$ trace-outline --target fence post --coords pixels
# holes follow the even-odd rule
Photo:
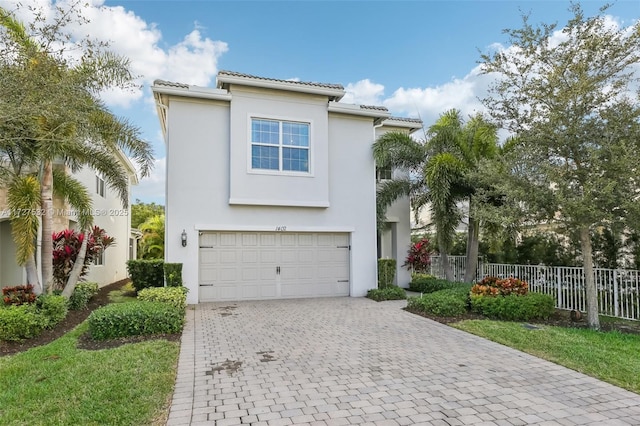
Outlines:
[[[557,303],[559,308],[563,307],[562,297],[561,280],[561,267],[555,267],[556,271],[556,276],[557,296]]]
[[[617,274],[617,270],[613,269],[613,281],[614,303],[614,313],[617,318],[619,315],[619,294],[618,285]]]

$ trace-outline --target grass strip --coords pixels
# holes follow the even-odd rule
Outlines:
[[[124,345],[113,349],[94,351],[76,349],[77,338],[87,330],[87,324],[83,323],[71,332],[48,345],[38,347],[16,355],[0,358],[0,424],[5,425],[144,425],[151,424],[162,414],[173,388],[180,343],[161,340],[156,340]]]
[[[634,392],[640,394],[640,335],[626,334],[618,332],[599,332],[587,329],[570,328],[550,326],[542,326],[538,329],[526,329],[522,323],[487,320],[466,320],[450,325],[454,327],[556,363]]]

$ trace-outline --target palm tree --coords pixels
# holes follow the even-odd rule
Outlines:
[[[141,257],[144,259],[160,259],[164,258],[164,247],[165,225],[165,214],[150,217],[138,227],[143,234],[141,242]]]
[[[467,269],[465,273],[465,281],[472,281],[477,265],[479,224],[474,214],[478,201],[473,198],[479,182],[471,176],[472,172],[477,172],[481,160],[492,158],[497,154],[497,133],[495,127],[483,120],[481,116],[474,116],[465,125],[458,110],[448,110],[426,131],[427,141],[423,142],[414,140],[406,134],[391,132],[381,136],[374,144],[373,151],[376,162],[379,166],[390,166],[408,171],[408,177],[395,179],[381,184],[377,196],[379,221],[388,206],[401,197],[409,195],[414,209],[419,210],[427,205],[431,206],[437,237],[437,242],[445,275],[448,280],[453,280],[453,275],[448,258],[456,229],[462,218],[462,213],[458,205],[465,201],[469,203],[469,232],[467,250]]]
[[[132,80],[127,60],[102,49],[87,49],[79,60],[72,63],[50,49],[52,38],[38,45],[28,33],[24,26],[5,10],[0,7],[0,23],[5,29],[14,54],[5,57],[1,69],[11,71],[3,75],[0,95],[13,92],[17,86],[22,88],[20,97],[12,96],[11,101],[20,103],[23,114],[3,114],[4,110],[13,111],[14,109],[0,105],[0,129],[5,138],[0,145],[0,151],[13,167],[27,165],[36,170],[40,189],[42,241],[41,255],[42,263],[41,270],[44,289],[49,288],[52,278],[52,224],[54,181],[54,162],[61,162],[72,171],[88,166],[102,174],[108,185],[118,193],[124,206],[128,206],[128,173],[118,158],[124,150],[140,167],[141,176],[147,175],[152,167],[153,158],[150,145],[139,137],[139,129],[124,120],[112,115],[98,97],[100,91],[113,86],[128,87]],[[92,223],[82,220],[81,226],[85,234]],[[55,30],[50,37],[63,37]],[[25,245],[27,238],[16,243]],[[58,30],[54,24],[51,29]]]

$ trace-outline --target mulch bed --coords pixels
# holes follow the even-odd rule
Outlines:
[[[25,351],[31,348],[47,344],[66,334],[80,324],[90,315],[92,311],[110,303],[108,295],[112,291],[120,289],[129,282],[129,279],[124,279],[100,288],[98,292],[90,301],[86,309],[82,310],[70,310],[65,319],[50,330],[45,330],[40,336],[20,342],[10,342],[0,341],[0,356],[5,356]],[[93,350],[107,349],[117,347],[129,343],[133,343],[150,340],[163,339],[173,341],[180,341],[181,334],[135,336],[119,339],[100,341],[94,341],[85,333],[78,339],[78,347],[82,349]]]

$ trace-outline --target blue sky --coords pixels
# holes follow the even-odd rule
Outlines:
[[[149,87],[155,78],[206,86],[215,86],[215,74],[221,69],[268,77],[343,84],[347,91],[346,102],[384,105],[395,115],[421,117],[427,127],[446,109],[457,108],[468,114],[483,109],[476,98],[482,95],[491,79],[477,74],[479,55],[497,43],[508,48],[508,40],[501,30],[521,27],[521,12],[530,13],[530,23],[557,23],[561,26],[571,17],[569,1],[218,1],[148,1],[90,0],[85,13],[91,22],[76,32],[111,41],[112,50],[130,57],[141,91],[104,93],[104,98],[116,114],[126,117],[141,128],[143,136],[153,144],[157,160],[154,174],[132,190],[132,200],[164,203],[164,146]],[[640,17],[640,0],[618,0],[607,12],[618,25],[628,26]],[[586,15],[595,14],[604,1],[581,1]],[[51,0],[24,0],[45,7],[51,7]],[[0,0],[0,5],[13,10],[17,1]]]

